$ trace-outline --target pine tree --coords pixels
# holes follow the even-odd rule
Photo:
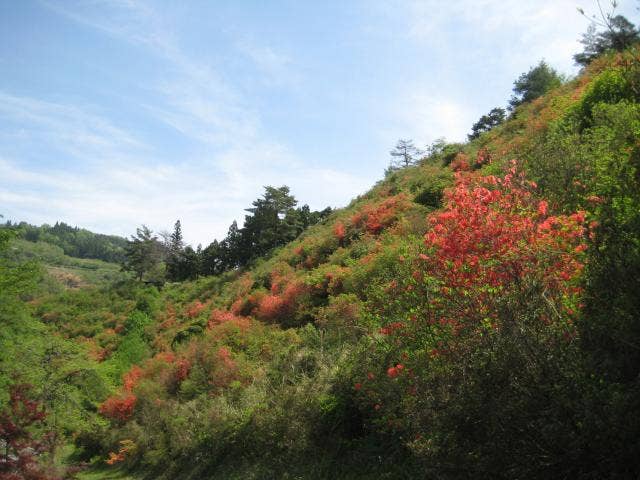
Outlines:
[[[182,235],[180,220],[177,220],[174,225],[174,230],[169,239],[169,242],[166,262],[167,266],[167,275],[170,280],[175,281],[183,280],[185,278],[183,273],[184,253],[184,243]]]
[[[126,258],[122,268],[127,271],[133,271],[139,281],[142,281],[145,273],[149,272],[158,266],[160,259],[160,246],[157,239],[147,226],[143,225],[139,228],[137,228],[135,236],[131,236],[131,240],[128,243],[125,252]]]
[[[472,140],[479,137],[481,134],[490,130],[504,121],[506,113],[504,109],[499,107],[495,107],[487,114],[482,116],[472,127],[472,133],[468,135],[468,139]]]
[[[414,164],[419,156],[423,154],[423,152],[416,148],[412,140],[399,139],[393,150],[389,151],[392,158],[392,167],[397,168],[407,167]]]
[[[509,109],[514,110],[517,106],[531,101],[541,96],[552,89],[558,87],[562,84],[563,80],[561,76],[543,60],[536,66],[531,68],[528,72],[521,74],[519,78],[515,81],[513,90],[514,94],[509,101]]]

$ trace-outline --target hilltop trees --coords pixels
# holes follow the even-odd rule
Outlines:
[[[595,58],[609,50],[622,51],[624,50],[640,39],[640,33],[628,19],[621,15],[613,15],[617,5],[617,1],[612,1],[612,8],[611,12],[604,13],[599,4],[600,16],[587,17],[583,9],[578,9],[581,14],[589,19],[591,23],[580,41],[584,46],[583,52],[577,54],[573,57],[577,65],[585,66],[592,62]],[[605,29],[597,34],[596,31],[598,26]]]
[[[509,109],[513,110],[518,106],[524,103],[529,102],[541,96],[550,90],[561,85],[563,81],[561,76],[543,60],[537,66],[533,67],[526,73],[521,74],[519,78],[515,81],[513,90],[514,94],[509,101]]]
[[[243,232],[243,246],[250,257],[256,257],[261,256],[276,247],[283,245],[297,236],[296,220],[294,211],[297,201],[290,193],[289,187],[285,186],[278,188],[266,185],[263,197],[254,201],[251,208],[245,210],[252,214],[245,216]]]
[[[252,202],[252,206],[245,210],[251,214],[246,215],[243,228],[239,229],[235,220],[231,225],[226,239],[216,245],[211,245],[204,250],[209,252],[207,263],[209,269],[216,265],[224,270],[246,265],[255,259],[266,255],[275,248],[282,246],[294,239],[309,226],[323,220],[331,213],[331,209],[327,208],[321,211],[311,211],[308,205],[296,208],[297,202],[287,186],[276,187],[266,186],[264,196]],[[217,263],[210,254],[215,251],[219,251],[220,259]]]
[[[535,67],[531,67],[529,71],[520,75],[514,83],[513,94],[509,101],[508,109],[511,113],[520,105],[531,101],[543,95],[550,90],[561,85],[563,81],[563,77],[543,60]],[[488,131],[504,122],[506,117],[506,110],[500,107],[495,107],[473,124],[472,131],[468,136],[468,140],[471,141],[477,138],[483,133]]]
[[[481,133],[487,132],[504,121],[506,113],[504,109],[499,107],[495,107],[487,114],[482,116],[472,127],[472,133],[468,135],[468,139],[472,140],[479,137]]]
[[[418,158],[424,152],[415,147],[412,140],[406,139],[399,139],[394,148],[390,153],[392,160],[391,166],[395,168],[400,168],[407,167],[414,164]]]
[[[0,226],[0,229],[14,229],[19,238],[32,242],[45,242],[61,247],[65,254],[74,257],[100,259],[109,262],[121,262],[124,258],[124,248],[126,244],[126,239],[112,235],[97,234],[81,228],[71,226],[63,222],[56,222],[53,226],[47,225],[36,226],[23,222],[14,225],[9,221]]]
[[[124,270],[134,272],[139,281],[142,281],[145,274],[154,273],[158,267],[161,259],[161,247],[157,238],[147,226],[143,225],[136,230],[136,235],[132,236],[126,247],[125,251],[126,259],[123,265]],[[157,277],[149,280],[154,281],[161,280]]]
[[[264,195],[254,201],[247,211],[242,229],[234,219],[230,226],[226,237],[221,241],[215,240],[204,249],[200,246],[195,249],[184,242],[180,219],[175,222],[173,232],[160,234],[163,238],[162,244],[145,225],[137,229],[136,235],[128,242],[123,269],[133,271],[140,282],[143,278],[154,283],[163,283],[166,268],[166,278],[170,281],[182,281],[196,278],[200,275],[215,275],[244,266],[293,240],[308,227],[324,220],[333,211],[329,207],[320,211],[312,211],[307,204],[296,208],[297,202],[287,186],[276,187],[266,186]]]

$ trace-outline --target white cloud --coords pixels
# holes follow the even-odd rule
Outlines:
[[[367,186],[363,179],[328,169],[302,168],[279,173],[266,165],[243,163],[243,158],[226,158],[230,171],[222,180],[205,171],[177,168],[154,171],[135,166],[120,165],[112,169],[100,169],[84,174],[72,174],[61,171],[42,169],[37,173],[6,159],[0,159],[0,200],[7,218],[37,222],[50,222],[58,219],[68,223],[106,232],[127,235],[143,222],[157,231],[170,227],[177,217],[182,219],[186,238],[189,242],[206,244],[215,238],[223,238],[231,222],[235,219],[242,221],[243,211],[262,190],[263,185],[294,185],[293,192],[299,200],[317,209],[327,206],[345,204],[353,196],[353,192],[362,192]],[[234,169],[255,168],[255,175],[234,177]]]
[[[84,106],[47,102],[37,99],[1,94],[0,113],[44,145],[48,143],[77,158],[91,157],[97,159],[83,172],[68,173],[49,164],[34,166],[9,158],[0,159],[0,197],[8,217],[38,222],[60,219],[69,223],[123,235],[133,232],[141,222],[157,231],[170,227],[175,219],[181,218],[187,241],[206,244],[215,237],[223,238],[232,219],[242,220],[244,209],[261,193],[264,185],[290,185],[298,199],[314,208],[342,205],[369,185],[359,177],[306,165],[285,146],[271,140],[263,133],[259,115],[246,101],[241,92],[221,79],[214,66],[191,59],[181,48],[162,15],[141,3],[115,0],[88,4],[56,4],[49,7],[75,21],[147,50],[165,62],[167,73],[149,86],[158,96],[157,102],[140,106],[149,115],[173,128],[191,142],[196,153],[179,163],[165,161],[156,149],[145,145],[130,134]],[[259,47],[244,41],[241,50],[263,73],[269,82],[286,82],[295,78],[288,58],[267,47]]]

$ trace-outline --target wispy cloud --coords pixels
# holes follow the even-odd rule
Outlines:
[[[129,132],[116,126],[106,118],[90,111],[90,107],[82,107],[26,97],[16,96],[0,91],[0,119],[6,122],[3,132],[22,132],[23,139],[38,142],[51,144],[59,150],[86,161],[92,161],[112,157],[118,152],[148,149],[143,143]]]
[[[260,80],[268,86],[283,87],[291,88],[297,86],[301,80],[301,76],[293,66],[293,60],[289,56],[275,50],[271,46],[259,44],[247,38],[245,38],[236,44],[238,51],[249,59],[256,67],[260,74]]]

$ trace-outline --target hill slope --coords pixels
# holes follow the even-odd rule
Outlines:
[[[369,191],[251,269],[169,286],[161,291],[129,283],[33,299],[31,316],[82,349],[101,387],[86,395],[78,411],[89,419],[69,426],[76,447],[75,458],[124,467],[149,478],[604,478],[634,478],[639,475],[640,387],[640,307],[637,293],[640,280],[640,57],[633,51],[597,59],[579,78],[516,110],[511,119],[468,144],[441,146],[417,166],[393,171]]]

